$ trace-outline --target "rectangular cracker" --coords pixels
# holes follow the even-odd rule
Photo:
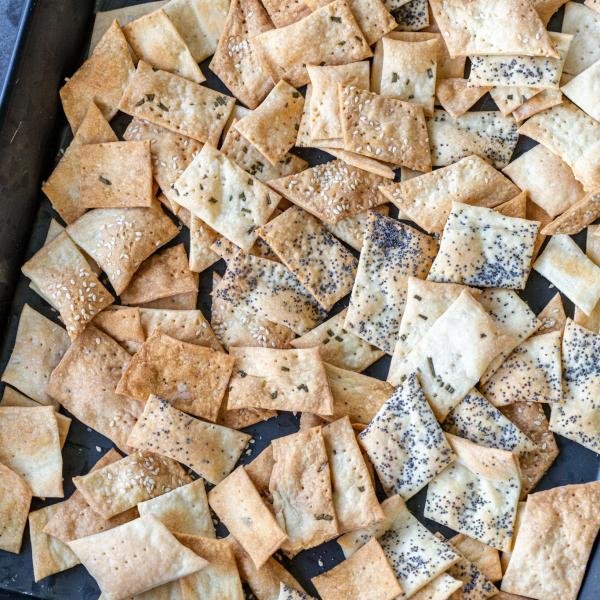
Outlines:
[[[325,573],[313,578],[312,582],[324,600],[340,600],[351,597],[359,597],[368,600],[393,600],[401,593],[402,589],[381,547],[375,538],[371,540],[350,557]]]
[[[490,86],[468,86],[468,79],[456,78],[439,79],[436,84],[435,93],[439,103],[446,112],[453,118],[457,118],[463,115],[483,96],[492,89]]]
[[[73,482],[77,489],[83,496],[92,509],[106,519],[110,518],[136,506],[140,502],[158,496],[192,481],[182,467],[172,459],[149,452],[134,452],[126,457],[91,471],[85,475],[74,477]]]
[[[216,231],[226,237],[247,252],[256,240],[255,230],[266,223],[281,198],[261,182],[242,169],[224,154],[206,143],[202,150],[193,160],[175,184],[174,191],[178,202]]]
[[[397,165],[421,171],[429,171],[431,167],[428,137],[423,108],[415,104],[379,95],[351,86],[343,87],[339,84],[340,104],[340,116],[345,149],[363,155]]]
[[[432,13],[448,47],[451,56],[464,55],[517,55],[558,57],[557,53],[542,21],[528,0],[509,0],[503,3],[502,10],[498,12],[495,6],[484,0],[474,0],[466,4],[460,0],[431,0]]]
[[[211,507],[230,532],[242,546],[254,563],[256,568],[260,569],[274,552],[276,552],[287,537],[269,509],[266,505],[253,484],[244,467],[240,466],[209,492],[209,502]]]
[[[52,406],[28,407],[2,406],[0,410],[0,462],[22,477],[30,488],[34,496],[43,497],[63,497],[62,467],[63,463],[56,414]]]
[[[24,530],[28,517],[32,494],[31,490],[23,478],[12,470],[0,463],[0,518],[3,525],[0,534],[0,550],[17,554],[20,552]]]
[[[416,375],[412,373],[394,392],[359,436],[360,443],[369,457],[388,496],[396,494],[407,500],[413,496],[454,460],[454,455],[418,382]]]
[[[553,32],[548,32],[549,38],[560,56],[556,58],[535,56],[470,56],[471,66],[469,77],[469,84],[476,86],[520,86],[541,89],[553,88],[558,89],[565,59],[569,51],[572,35]]]
[[[124,35],[138,58],[150,64],[155,68],[170,72],[200,84],[206,80],[197,63],[175,25],[164,10],[158,9],[127,24],[123,28]]]
[[[73,132],[77,130],[81,124],[91,103],[94,102],[108,121],[116,115],[120,101],[130,78],[134,71],[134,66],[128,44],[116,19],[106,31],[94,49],[91,55],[84,63],[68,80],[60,90],[60,96],[63,108]]]
[[[599,146],[600,124],[570,102],[566,101],[561,104],[537,114],[527,121],[519,128],[518,133],[534,139],[562,158],[571,168],[575,177],[588,189],[592,189],[600,183],[600,161],[597,150]]]
[[[127,437],[142,409],[141,405],[136,401],[116,394],[114,390],[130,359],[129,354],[114,340],[93,326],[88,326],[84,332],[69,348],[52,374],[47,388],[48,394],[54,398],[67,410],[80,421],[113,441],[120,449],[125,450]]]
[[[442,421],[477,382],[492,360],[499,352],[505,337],[485,310],[467,291],[463,291],[406,356],[395,364],[388,374],[388,381],[394,385],[398,385],[417,369],[420,384],[438,420]]]
[[[396,183],[390,183],[379,188],[381,193],[401,210],[407,216],[428,232],[442,232],[454,201],[492,208],[515,197],[519,192],[519,188],[512,183],[483,159],[476,155],[470,155],[448,166],[423,175]]]
[[[464,157],[475,154],[485,159],[498,169],[505,167],[510,161],[518,140],[517,126],[512,118],[504,116],[497,111],[470,111],[455,119],[443,110],[436,109],[431,117],[427,122],[431,154],[432,165],[437,167],[450,165]]]
[[[307,348],[318,346],[323,361],[337,367],[358,372],[362,371],[383,356],[384,352],[375,348],[354,334],[345,330],[344,325],[347,309],[345,309],[302,336],[291,340],[290,345],[295,348]]]
[[[551,282],[582,310],[586,315],[590,315],[600,299],[600,268],[591,261],[568,235],[554,235],[550,240],[543,252],[534,263],[533,268]]]
[[[370,48],[346,0],[335,0],[316,10],[302,19],[285,27],[264,32],[254,37],[251,42],[253,48],[267,68],[273,80],[284,79],[297,88],[309,82],[306,65],[311,64],[340,65],[362,60],[372,55]],[[295,40],[293,45],[287,42],[291,39]],[[317,45],[314,40],[320,40]]]
[[[371,477],[362,454],[349,418],[343,417],[322,428],[322,433],[327,453],[331,475],[333,500],[340,533],[370,526],[384,519],[384,514],[377,499]]]
[[[297,174],[270,181],[269,185],[285,198],[328,224],[334,224],[345,218],[365,211],[385,203],[385,198],[373,193],[373,189],[385,182],[385,178],[348,164],[338,159],[309,168]]]
[[[258,233],[281,260],[294,274],[300,282],[317,300],[325,310],[330,310],[335,303],[351,291],[358,261],[316,218],[297,207],[291,207],[262,227]]]
[[[400,321],[406,298],[407,277],[412,276],[425,277],[437,251],[437,243],[430,237],[409,226],[375,212],[371,212],[348,310],[344,324],[344,328],[391,355],[396,342]]]
[[[574,35],[564,67],[564,72],[575,76],[590,66],[600,58],[600,50],[594,42],[600,30],[600,17],[598,12],[575,2],[569,2],[565,8],[561,32]]]
[[[217,143],[223,128],[235,103],[234,99],[176,75],[163,71],[156,71],[149,65],[140,59],[137,69],[130,79],[126,89],[119,103],[119,109],[126,113],[202,142]]]
[[[307,412],[325,415],[331,415],[333,411],[333,399],[330,392],[324,367],[318,348],[296,349],[287,350],[266,348],[241,348],[230,348],[231,355],[235,360],[232,377],[229,384],[228,409],[253,408]]]
[[[573,235],[578,233],[600,217],[600,194],[596,192],[591,192],[584,196],[551,222],[547,224],[542,228],[541,233],[547,235],[566,234]]]
[[[292,557],[303,549],[311,548],[338,536],[338,526],[333,499],[330,471],[325,444],[320,426],[310,429],[273,440],[271,444],[273,451],[274,464],[269,485],[273,500],[273,506],[276,518],[287,534],[288,539],[282,546],[283,551]],[[303,482],[311,482],[306,487]]]
[[[314,327],[325,318],[325,313],[314,299],[305,289],[287,267],[273,261],[240,253],[229,262],[227,270],[221,282],[213,294],[215,300],[234,307],[243,313],[248,313],[288,327],[298,334],[302,334]]]
[[[138,425],[134,427],[128,439],[128,445],[138,449],[158,453],[179,461],[196,472],[209,482],[216,484],[229,474],[250,439],[250,435],[210,423],[204,422],[189,416],[173,407],[169,403],[151,395],[146,404]]]
[[[157,331],[142,344],[140,349],[131,359],[116,388],[117,393],[136,399],[143,403],[152,394],[160,396],[170,402],[173,406],[190,414],[211,421],[216,421],[221,403],[232,371],[234,360],[223,352],[219,352],[207,347],[186,343]]]
[[[196,554],[177,541],[164,525],[151,514],[107,531],[69,542],[69,547],[78,557],[96,581],[104,596],[108,600],[133,596],[137,595],[195,572],[207,566],[207,561]]]
[[[433,281],[442,281],[482,287],[524,289],[530,272],[534,246],[539,229],[539,222],[504,216],[495,210],[454,202],[443,231],[439,252],[431,267],[428,278]]]

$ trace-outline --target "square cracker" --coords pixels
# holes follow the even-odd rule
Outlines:
[[[296,174],[270,181],[269,185],[291,202],[301,207],[326,223],[334,224],[343,219],[385,203],[385,198],[373,193],[374,188],[385,182],[385,178],[348,164],[337,159],[332,161],[312,167]]]
[[[209,65],[210,70],[214,72],[233,94],[237,98],[253,110],[265,98],[274,85],[270,77],[267,65],[262,62],[258,52],[250,40],[261,33],[271,31],[273,27],[265,9],[259,0],[231,0],[228,15],[213,58]]]
[[[204,480],[200,479],[178,487],[162,495],[140,502],[137,506],[140,516],[152,514],[167,527],[170,531],[184,534],[214,538],[215,532],[208,503]]]
[[[457,118],[463,115],[482,97],[493,88],[489,86],[468,86],[468,79],[458,78],[450,78],[438,80],[435,88],[435,94],[441,106],[452,118]]]
[[[600,193],[592,192],[587,194],[579,200],[551,222],[544,225],[541,231],[542,234],[547,235],[566,234],[573,235],[578,233],[600,217]]]
[[[81,493],[76,489],[68,499],[56,505],[56,510],[48,519],[43,529],[44,533],[65,543],[115,527],[138,517],[138,512],[135,507],[107,519],[98,514],[87,502]],[[91,468],[90,473],[122,459],[121,455],[112,448]]]
[[[409,276],[425,277],[430,267],[437,250],[437,243],[430,237],[409,226],[371,211],[357,273],[344,325],[345,329],[357,335],[367,342],[388,353],[392,353],[397,337],[400,320],[406,299],[407,280]]]
[[[207,561],[196,554],[177,541],[164,525],[151,514],[107,531],[69,542],[69,547],[76,554],[95,580],[107,600],[131,597],[193,573],[207,566]]]
[[[226,354],[206,347],[188,343],[172,338],[158,330],[143,343],[139,350],[131,359],[116,388],[117,393],[137,399],[142,403],[152,394],[161,396],[177,408],[195,416],[211,421],[216,421],[221,403],[233,366],[233,359]]]
[[[251,44],[268,70],[274,82],[283,78],[296,88],[310,82],[305,65],[314,64],[335,65],[351,63],[370,57],[372,54],[368,44],[346,0],[335,0],[317,9],[302,19],[285,27],[263,32],[252,39]],[[290,44],[288,40],[294,40],[294,44]]]
[[[370,528],[348,533],[337,540],[346,558],[352,555],[373,537],[378,538],[386,557],[390,562],[403,591],[397,600],[405,600],[439,576],[460,559],[460,555],[432,533],[412,515],[401,498],[396,495],[385,500],[381,506],[386,516],[385,520]],[[413,566],[419,564],[419,569]]]
[[[427,122],[429,140],[431,147],[431,158],[433,166],[447,166],[466,156],[477,154],[499,169],[503,168],[509,163],[518,140],[517,126],[511,117],[505,117],[497,111],[470,111],[455,119],[443,110],[436,109],[431,118]]]
[[[560,452],[550,428],[542,404],[534,402],[517,402],[500,408],[501,412],[509,419],[526,435],[535,443],[535,449],[520,453],[519,460],[521,472],[521,499],[525,499],[528,493],[534,489],[538,482],[550,467]]]
[[[19,554],[24,530],[27,521],[32,495],[31,490],[23,478],[4,465],[0,463],[0,518],[2,525],[0,532],[0,550]]]
[[[52,406],[30,407],[2,406],[0,410],[0,462],[22,477],[31,490],[33,495],[44,498],[49,497],[64,497],[62,471],[63,463],[56,414]]]
[[[193,600],[199,598],[206,600],[244,600],[244,595],[233,549],[227,541],[192,535],[176,534],[177,540],[196,554],[210,563],[200,570],[179,580],[178,584],[182,600]]]
[[[600,160],[598,150],[600,146],[600,124],[570,102],[564,100],[562,104],[541,112],[528,119],[519,129],[517,133],[531,138],[545,146],[570,166],[575,177],[582,183],[585,188],[592,189],[600,184]]]
[[[71,339],[76,339],[83,331],[96,314],[112,303],[114,299],[93,272],[86,260],[64,231],[43,247],[21,267],[25,276],[30,278],[40,291],[41,295],[57,309]]]
[[[72,482],[95,512],[107,520],[134,507],[140,502],[158,496],[190,482],[190,478],[179,464],[170,458],[149,452],[138,451],[116,461],[105,464],[100,468],[91,470],[88,474],[74,477]]]
[[[350,557],[325,573],[316,577],[311,580],[321,596],[324,600],[341,600],[349,597],[370,600],[391,600],[401,595],[402,589],[380,545],[375,538],[371,540]]]
[[[91,103],[94,102],[108,121],[118,112],[119,103],[134,69],[129,47],[117,21],[113,21],[111,25],[98,43],[91,55],[60,90],[60,96],[64,110],[72,130],[75,132],[81,124]]]
[[[518,459],[513,453],[484,447],[447,433],[447,438],[457,457],[456,462],[449,466],[429,484],[424,516],[500,550],[510,550],[512,543],[512,533],[520,491],[520,473]]]
[[[243,466],[240,466],[209,492],[209,502],[211,507],[229,531],[233,535],[253,561],[256,568],[260,569],[273,553],[277,551],[283,542],[288,538],[259,494]]]
[[[505,337],[485,310],[467,291],[463,291],[459,296],[423,336],[403,359],[395,364],[388,374],[388,381],[394,385],[401,383],[413,372],[417,371],[420,384],[438,420],[442,421],[477,382],[500,350]]]
[[[120,110],[135,117],[146,120],[175,132],[202,142],[217,143],[235,103],[234,99],[176,75],[160,70],[156,71],[141,59],[137,69],[130,79],[127,87],[119,103]]]
[[[127,450],[126,441],[129,433],[142,409],[141,405],[135,400],[118,395],[114,390],[130,359],[129,353],[114,340],[96,328],[90,325],[69,348],[51,375],[47,389],[48,394],[57,400],[66,410],[83,423],[107,437],[121,449]]]
[[[68,225],[85,213],[85,208],[81,202],[80,193],[80,159],[82,146],[86,144],[94,144],[106,142],[117,142],[117,138],[107,121],[98,107],[92,102],[73,138],[60,161],[50,176],[42,185],[42,190],[50,200],[53,207]]]
[[[499,368],[481,388],[484,395],[495,406],[502,406],[521,401],[530,401],[548,403],[560,402],[562,397],[561,364],[561,333],[557,331],[531,337],[515,348],[513,352],[502,364]]]
[[[496,211],[483,207],[477,207],[457,202],[453,202],[442,236],[439,253],[433,263],[428,278],[433,281],[442,281],[482,287],[524,289],[530,271],[534,245],[539,229],[539,222],[505,216]]]
[[[366,424],[370,422],[381,407],[391,395],[393,391],[393,386],[379,379],[347,370],[325,363],[325,368],[329,385],[333,399],[333,415],[325,417],[329,420],[339,419],[345,416],[349,416],[353,424]]]
[[[534,598],[562,598],[575,600],[584,576],[587,562],[600,525],[597,508],[600,501],[600,482],[562,486],[529,495],[510,561],[502,582],[502,590],[510,593],[525,594]]]
[[[517,158],[504,168],[502,172],[509,177],[523,190],[527,191],[529,198],[539,206],[552,217],[556,217],[585,196],[583,185],[574,176],[572,170],[560,157],[548,150],[543,144],[539,144]]]
[[[179,461],[200,475],[210,483],[217,484],[229,474],[242,453],[250,438],[247,434],[196,419],[174,408],[166,401],[154,396],[150,396],[137,426],[133,429],[128,441],[129,446],[164,455]]]
[[[307,65],[307,69],[310,79],[311,93],[306,95],[306,104],[308,109],[310,132],[310,138],[314,140],[336,140],[342,138],[342,132],[340,120],[340,108],[337,84],[348,86],[353,85],[361,89],[369,89],[369,61],[361,61],[344,65],[324,66]]]
[[[600,299],[600,268],[591,261],[568,235],[554,235],[533,265],[534,269],[551,282],[587,315],[591,314]]]
[[[81,189],[80,190],[82,207],[91,208],[149,207],[153,199],[150,141],[130,142],[126,141],[83,145],[80,150]]]
[[[305,289],[290,270],[282,264],[266,259],[240,253],[228,262],[228,267],[221,282],[213,293],[214,301],[233,306],[243,314],[255,315],[291,329],[299,335],[305,333],[325,319],[326,314],[314,299]]]
[[[562,403],[552,405],[550,424],[551,430],[596,452],[600,450],[600,408],[598,402],[600,387],[600,334],[592,332],[568,319],[563,336],[562,351],[564,396]]]
[[[496,5],[485,0],[474,0],[465,4],[462,0],[431,0],[432,13],[448,47],[451,56],[464,55],[515,55],[559,57],[545,27],[529,0],[507,0],[503,2],[500,9]]]
[[[220,37],[225,25],[229,7],[229,0],[169,0],[162,8],[185,42],[195,62],[199,63],[203,61],[215,52]]]
[[[292,557],[302,550],[314,547],[337,536],[339,531],[335,510],[326,448],[320,426],[310,429],[276,439],[272,441],[274,463],[269,485],[273,498],[273,506],[276,518],[288,535],[288,539],[282,546],[283,551]]]
[[[412,497],[447,466],[452,463],[455,457],[418,382],[416,374],[412,373],[394,392],[359,436],[360,443],[369,457],[388,496],[398,493],[405,501]]]
[[[129,44],[139,59],[143,60],[156,68],[173,73],[197,83],[202,83],[205,79],[197,63],[175,25],[163,10],[159,9],[126,24],[123,28],[123,32]]]
[[[565,8],[562,24],[562,32],[574,35],[564,67],[564,72],[575,76],[585,70],[600,58],[600,49],[595,41],[600,31],[600,15],[594,10],[575,2],[569,2]]]
[[[347,415],[323,427],[322,432],[328,458],[331,473],[333,500],[340,533],[370,526],[383,520],[384,514],[377,499],[369,470],[356,439],[355,433]]]
[[[429,171],[431,167],[428,137],[423,108],[417,105],[392,98],[385,97],[351,86],[343,87],[339,84],[340,104],[340,116],[345,150],[360,154],[383,161],[421,171]]]
[[[258,233],[283,262],[296,276],[300,282],[317,300],[325,310],[330,310],[335,303],[351,291],[358,261],[316,218],[297,207],[291,207],[262,227]]]
[[[486,447],[504,450],[520,455],[527,451],[535,450],[535,444],[514,424],[476,390],[472,389],[444,420],[443,426],[444,430],[455,435]]]
[[[201,219],[208,225],[244,250],[249,251],[257,238],[256,229],[267,222],[280,200],[279,195],[271,190],[264,184],[241,168],[229,158],[212,146],[205,144],[202,150],[194,159],[177,181],[174,188],[178,203],[190,210],[193,215]]]
[[[288,151],[294,146],[304,105],[304,99],[300,92],[283,80],[280,80],[259,106],[248,115],[236,122],[233,126],[238,132],[264,155],[272,165],[275,165],[285,157]]]
[[[437,62],[441,40],[435,38],[421,41],[407,41],[396,39],[392,37],[383,37],[382,42],[382,49],[383,53],[379,86],[379,94],[416,104],[422,107],[426,115],[433,114],[436,82]]]
[[[448,166],[414,178],[395,183],[390,183],[379,188],[380,192],[412,220],[427,231],[441,233],[451,210],[453,201],[483,206],[492,208],[515,197],[519,192],[519,188],[512,183],[483,159],[476,155],[470,155]]]
[[[139,267],[131,279],[125,290],[121,294],[121,300],[123,304],[143,304],[150,301],[184,293],[197,292],[198,288],[197,276],[189,270],[189,261],[183,243],[165,249],[147,258]]]
[[[229,386],[227,409],[252,408],[306,412],[324,415],[331,415],[333,411],[333,399],[330,392],[324,367],[318,348],[294,349],[281,349],[232,347],[230,352],[235,362]]]
[[[40,404],[51,405],[56,403],[47,392],[46,388],[52,372],[70,345],[69,337],[64,329],[25,304],[20,315],[16,337],[10,358],[2,375],[2,381],[15,387]]]
[[[142,263],[158,248],[174,238],[178,232],[178,227],[167,217],[157,201],[153,201],[149,208],[117,208],[97,209],[88,212],[67,228],[67,233],[79,247],[90,255],[100,266],[107,276],[116,293],[121,295]]]
[[[29,520],[33,569],[35,583],[53,574],[59,573],[80,564],[79,559],[65,543],[46,534],[43,530],[47,523],[61,507],[62,503],[58,503],[30,513]]]
[[[375,348],[354,334],[345,330],[344,325],[347,309],[345,309],[300,337],[291,340],[290,345],[295,348],[307,348],[318,346],[323,361],[337,367],[358,372],[362,371],[383,356],[384,352]]]

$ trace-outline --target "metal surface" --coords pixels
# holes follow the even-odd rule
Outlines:
[[[21,22],[22,41],[15,60],[10,86],[0,113],[0,193],[0,314],[2,323],[7,322],[0,357],[0,373],[4,368],[13,345],[19,315],[25,301],[48,317],[56,320],[56,315],[28,286],[28,281],[18,276],[20,265],[42,245],[52,214],[49,203],[39,191],[41,182],[51,171],[57,159],[59,147],[64,147],[71,137],[59,103],[57,92],[64,77],[71,75],[83,59],[93,20],[94,3],[90,0],[29,0],[33,9],[28,20]],[[28,530],[26,530],[21,554],[15,555],[0,551],[0,599],[21,598],[20,594],[47,599],[97,600],[99,591],[94,581],[81,566],[34,583]],[[581,446],[557,436],[561,454],[538,486],[537,490],[598,479],[599,456]],[[73,492],[72,477],[86,472],[112,445],[109,441],[74,420],[63,453],[66,498]],[[310,592],[314,592],[309,579],[330,568],[343,558],[335,541],[300,554],[292,561],[282,561]],[[299,419],[290,413],[282,413],[277,418],[246,429],[256,439],[241,462],[248,463],[274,438],[289,434],[297,429]],[[555,293],[544,279],[533,271],[523,296],[537,313]],[[600,596],[600,554],[596,545],[580,595],[580,600],[593,600]],[[211,271],[205,271],[200,278],[201,292],[199,307],[208,318],[210,311]],[[408,502],[408,507],[434,531],[451,532],[421,517],[427,492],[423,491]],[[368,369],[367,374],[385,379],[390,361],[387,356]],[[329,159],[327,154],[311,150],[300,150],[299,154],[314,164]],[[117,0],[96,2],[96,10],[106,10],[140,2]],[[225,88],[208,69],[208,60],[201,67],[208,79],[206,85],[225,92]],[[121,115],[111,123],[119,135],[123,131],[129,119]],[[516,151],[517,155],[534,145],[531,141],[522,138]],[[495,109],[493,103],[487,97],[477,109]],[[560,16],[552,20],[551,29],[559,30]],[[35,498],[32,510],[48,504]],[[569,315],[573,314],[573,306],[564,298]],[[222,261],[214,267],[222,274],[225,266]],[[338,312],[345,305],[343,300],[331,312]],[[177,241],[189,242],[185,231]],[[583,244],[583,235],[578,235],[577,242]]]

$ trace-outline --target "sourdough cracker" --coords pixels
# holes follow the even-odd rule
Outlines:
[[[438,80],[435,89],[435,94],[440,104],[447,113],[453,118],[457,118],[463,115],[483,96],[492,89],[491,86],[483,85],[472,86],[468,84],[468,80],[459,77]]]
[[[458,534],[448,540],[449,543],[469,561],[475,565],[485,577],[492,582],[496,582],[502,580],[502,571],[498,549],[493,548],[463,534]]]
[[[566,234],[573,235],[578,233],[600,217],[600,193],[593,192],[587,194],[570,206],[564,212],[542,228],[541,233],[545,235],[549,235]]]
[[[525,102],[513,111],[512,115],[519,126],[524,121],[536,114],[545,110],[561,104],[563,101],[563,96],[561,91],[556,89],[544,89],[541,92]]]
[[[457,591],[454,595],[457,600],[463,600],[471,599],[484,600],[496,595],[498,591],[491,581],[482,573],[477,564],[461,555],[461,559],[449,568],[447,573],[454,578],[462,582],[463,586],[461,590]]]
[[[575,76],[590,66],[600,58],[600,49],[595,42],[596,37],[600,29],[600,17],[597,12],[576,2],[569,2],[565,8],[561,32],[574,35],[564,67],[564,72]]]
[[[517,110],[529,100],[542,92],[541,89],[518,86],[496,86],[491,89],[490,94],[503,116],[508,116]]]
[[[392,13],[398,25],[397,30],[404,32],[416,32],[430,26],[429,9],[429,5],[427,0],[409,0]]]
[[[311,10],[303,0],[265,0],[262,2],[273,23],[278,28],[291,24],[310,14]]]
[[[197,273],[201,273],[218,261],[220,257],[211,248],[212,244],[221,236],[200,219],[191,215],[190,224],[190,237],[189,266],[190,270]]]
[[[146,337],[141,322],[140,310],[136,307],[118,307],[114,305],[104,310],[95,317],[93,323],[96,327],[121,344],[128,351],[137,351],[138,346],[145,341]]]
[[[369,210],[346,218],[333,225],[325,224],[325,227],[338,238],[353,248],[359,253],[362,249],[363,243],[369,217]],[[389,215],[389,207],[386,205],[375,207],[373,210],[385,216]],[[364,168],[369,168],[367,167],[363,165]],[[393,176],[393,171],[390,170]]]
[[[24,480],[15,472],[4,465],[0,463],[0,519],[2,523],[0,530],[0,550],[18,554],[20,551],[24,529],[27,521],[32,495],[32,491]]]
[[[560,293],[558,291],[548,302],[538,315],[538,318],[542,323],[537,332],[537,334],[541,334],[550,333],[554,331],[558,332],[562,335],[567,319]]]
[[[463,582],[450,576],[448,573],[442,573],[410,597],[416,600],[446,600],[449,598],[463,586]]]

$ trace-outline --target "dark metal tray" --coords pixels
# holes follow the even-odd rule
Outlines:
[[[22,306],[27,303],[50,318],[56,319],[56,315],[28,286],[28,281],[20,275],[20,267],[43,243],[53,212],[48,201],[40,191],[41,182],[50,173],[71,136],[59,102],[58,92],[64,77],[71,75],[84,60],[96,10],[108,10],[141,2],[132,0],[26,0],[8,80],[0,96],[0,327],[1,340],[0,369],[2,373],[10,355]],[[46,599],[96,600],[100,591],[82,565],[33,584],[29,537],[27,529],[20,555],[0,551],[0,600],[27,596]],[[599,478],[600,456],[557,435],[561,454],[538,486],[538,491],[565,484],[593,481]],[[66,498],[73,492],[72,477],[86,472],[113,445],[105,438],[74,420],[63,453]],[[309,592],[314,592],[309,579],[330,568],[343,558],[335,541],[315,549],[303,552],[294,559],[283,562]],[[242,462],[248,463],[274,438],[295,432],[299,419],[290,413],[281,413],[278,417],[247,429],[255,438],[251,455],[243,455]],[[533,271],[523,296],[537,313],[555,293],[544,279]],[[600,596],[600,553],[596,544],[580,594],[580,600],[594,600]],[[408,502],[409,508],[433,531],[451,532],[422,516],[427,491],[423,491]],[[210,311],[211,271],[206,271],[200,275],[201,290],[199,307],[208,318]],[[385,379],[390,358],[383,358],[367,370],[367,374]],[[328,160],[328,155],[314,150],[299,150],[299,154],[314,164]],[[226,92],[225,88],[209,70],[207,60],[201,67],[208,79],[205,85]],[[121,114],[111,124],[120,135],[129,119]],[[516,156],[533,146],[531,141],[521,138]],[[476,108],[496,109],[487,96]],[[551,22],[551,29],[560,30],[561,12]],[[563,297],[568,314],[573,315],[573,305]],[[48,504],[34,498],[32,510]],[[186,229],[176,241],[189,242]],[[222,274],[225,266],[221,260],[214,268]],[[584,243],[584,235],[575,237],[580,245]],[[343,302],[331,312],[342,310]]]

